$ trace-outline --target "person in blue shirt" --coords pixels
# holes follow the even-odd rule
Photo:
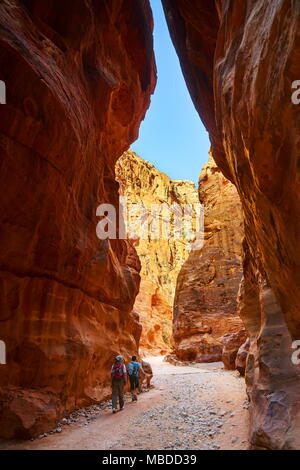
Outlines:
[[[139,362],[137,362],[137,360],[136,356],[132,356],[132,361],[128,364],[127,371],[130,383],[130,388],[132,396],[132,401],[137,401],[137,392],[139,388],[139,382],[141,366]]]

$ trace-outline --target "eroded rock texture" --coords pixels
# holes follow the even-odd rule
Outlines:
[[[142,333],[140,339],[140,353],[143,355],[147,353],[156,354],[165,354],[169,352],[172,342],[172,326],[173,312],[171,307],[162,293],[160,286],[152,282],[147,276],[142,273],[141,278],[140,289],[133,308],[135,313],[138,315],[142,328]]]
[[[233,333],[229,333],[225,334],[222,338],[223,349],[222,350],[222,359],[225,369],[232,370],[236,370],[236,362],[237,356],[241,346],[243,345],[246,339],[246,333],[244,328],[242,328],[238,331]]]
[[[236,184],[241,200],[245,218],[246,254],[245,263],[246,267],[242,306],[243,318],[251,337],[250,356],[247,367],[246,376],[251,403],[251,438],[253,447],[272,448],[300,448],[299,417],[300,408],[299,381],[300,368],[291,363],[291,338],[296,339],[300,337],[299,291],[300,265],[299,234],[300,230],[299,201],[299,136],[300,108],[292,103],[292,83],[300,78],[300,3],[287,0],[276,0],[269,2],[262,0],[218,0],[214,2],[185,0],[163,0],[168,23],[193,100],[210,134],[215,161],[224,174]]]
[[[96,236],[96,208],[102,202],[118,203],[118,186],[114,179],[115,161],[136,137],[155,85],[155,66],[152,44],[152,16],[147,0],[72,1],[8,0],[0,3],[0,77],[7,85],[7,105],[0,105],[1,190],[0,229],[0,337],[7,345],[7,365],[0,367],[0,436],[7,438],[28,438],[50,429],[65,412],[108,395],[110,361],[117,352],[126,356],[137,351],[141,329],[137,316],[131,313],[139,285],[140,264],[133,246],[127,241],[100,241]]]
[[[136,205],[143,205],[146,211],[149,238],[138,231],[134,244],[141,262],[141,279],[140,290],[134,305],[134,311],[138,313],[143,327],[140,343],[141,352],[148,351],[165,354],[170,350],[171,344],[173,311],[172,306],[175,294],[176,280],[179,272],[190,251],[190,247],[187,237],[183,236],[176,238],[174,234],[174,221],[172,209],[176,207],[183,212],[185,204],[199,204],[197,191],[194,184],[188,181],[173,181],[165,174],[156,169],[152,164],[144,160],[132,151],[127,151],[118,161],[116,167],[117,180],[120,185],[120,192],[127,200],[128,229],[132,228],[132,233],[140,229],[141,225],[139,216],[144,213]],[[161,221],[167,217],[170,213],[170,232],[173,236],[163,237]],[[156,237],[156,230],[151,231],[151,227],[157,227],[159,223],[160,237]]]
[[[174,319],[173,332],[176,356],[181,360],[204,362],[222,361],[223,335],[243,331],[243,325],[237,311],[237,304],[236,300],[240,281],[242,276],[242,265],[241,261],[243,230],[243,223],[240,200],[234,185],[228,181],[217,167],[211,155],[208,162],[201,172],[199,183],[199,192],[200,200],[204,207],[204,244],[202,250],[193,250],[182,268],[178,277],[174,305]],[[225,360],[225,366],[229,366],[229,361]],[[244,342],[243,338],[237,349]]]
[[[242,344],[238,350],[235,361],[235,368],[240,374],[240,375],[244,376],[245,374],[246,365],[248,357],[250,345],[250,340],[248,337],[247,340]]]

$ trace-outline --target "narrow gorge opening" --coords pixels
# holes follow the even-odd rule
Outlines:
[[[171,40],[161,2],[152,0],[151,4],[154,20],[154,48],[157,72],[157,82],[150,106],[140,128],[138,140],[132,144],[131,151],[127,152],[118,160],[116,168],[117,180],[120,184],[120,193],[128,199],[128,203],[132,205],[140,204],[145,205],[149,215],[149,229],[144,239],[137,239],[134,243],[141,262],[141,280],[140,291],[133,308],[139,315],[143,328],[140,343],[140,353],[145,354],[155,353],[170,354],[173,345],[172,332],[173,307],[178,274],[189,253],[188,241],[183,237],[184,227],[179,237],[175,239],[174,226],[174,215],[169,214],[171,226],[170,235],[163,240],[162,227],[158,239],[151,231],[155,216],[155,205],[160,213],[166,205],[170,212],[176,203],[179,211],[183,211],[185,204],[199,204],[197,182],[201,159],[204,163],[209,145],[208,135],[205,129],[201,129],[201,123],[193,105],[184,80],[177,55]]]
[[[157,72],[157,82],[150,106],[139,132],[139,137],[117,162],[116,169],[117,180],[120,185],[120,194],[127,199],[127,204],[133,208],[139,204],[145,207],[149,220],[147,233],[142,236],[137,234],[134,244],[141,262],[141,280],[140,289],[134,305],[134,311],[138,314],[143,328],[140,343],[140,355],[174,353],[167,359],[175,363],[186,361],[207,363],[224,361],[225,367],[234,370],[236,357],[239,349],[243,345],[241,357],[245,357],[246,332],[237,311],[237,294],[242,275],[242,256],[243,222],[242,209],[238,194],[233,184],[223,176],[213,159],[208,134],[200,119],[189,94],[175,49],[171,39],[161,1],[153,0],[151,4],[154,20],[154,48]],[[193,249],[191,243],[184,236],[188,229],[182,228],[180,237],[176,237],[174,229],[174,215],[170,221],[171,227],[169,238],[163,239],[162,228],[159,238],[152,239],[151,228],[155,215],[151,208],[157,206],[159,212],[166,205],[171,213],[174,203],[183,214],[185,205],[190,205],[191,209],[201,203],[204,211],[203,249]],[[136,210],[130,222],[136,225],[136,219],[142,218],[142,214]],[[244,374],[245,364],[238,364],[239,371]]]

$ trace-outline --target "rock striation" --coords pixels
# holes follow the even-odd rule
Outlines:
[[[242,274],[242,264],[241,259],[242,251],[243,223],[240,200],[234,185],[227,180],[218,168],[210,154],[208,162],[202,170],[199,181],[199,197],[204,209],[204,242],[202,250],[193,250],[184,264],[178,276],[174,306],[174,317],[173,332],[176,356],[182,361],[210,362],[221,361],[223,348],[223,334],[235,334],[244,329],[237,311],[237,295]],[[224,360],[225,366],[229,365],[228,361]]]
[[[104,398],[109,392],[109,371],[113,356],[121,352],[125,357],[137,352],[141,327],[137,317],[132,311],[140,280],[140,263],[132,243],[122,240],[100,241],[96,235],[96,209],[102,202],[116,204],[118,200],[118,186],[115,180],[114,167],[117,159],[137,137],[139,126],[149,105],[156,79],[152,32],[152,14],[147,0],[80,1],[67,2],[30,0],[10,0],[0,3],[0,71],[7,90],[7,105],[0,105],[1,196],[0,209],[0,336],[7,348],[7,365],[0,365],[0,436],[6,438],[30,438],[51,429],[65,413]]]
[[[210,135],[214,160],[226,177],[235,184],[241,199],[245,222],[245,239],[244,280],[241,286],[240,309],[251,343],[246,369],[246,378],[251,405],[251,443],[254,448],[275,449],[300,448],[299,422],[300,418],[299,367],[291,362],[291,340],[300,338],[300,323],[299,306],[300,252],[298,248],[300,231],[299,200],[299,107],[292,101],[293,85],[300,78],[300,27],[300,3],[287,0],[268,2],[263,0],[253,1],[218,0],[214,2],[185,0],[163,0],[167,21],[193,101]]]
[[[174,217],[170,219],[170,232],[173,236],[163,238],[163,232],[160,230],[160,236],[155,239],[155,233],[151,233],[152,224],[158,219],[160,224],[162,219],[167,217],[168,211],[164,212],[163,206],[169,210],[176,205],[177,209],[183,211],[186,204],[199,205],[198,195],[194,183],[187,181],[174,181],[132,151],[126,151],[118,161],[116,167],[117,180],[120,185],[120,194],[127,199],[128,230],[131,226],[133,231],[140,226],[140,221],[137,217],[141,212],[131,209],[139,204],[144,206],[147,212],[148,230],[149,236],[144,237],[142,233],[138,233],[133,241],[141,262],[141,279],[140,290],[134,305],[134,311],[138,314],[143,327],[140,343],[142,353],[147,351],[164,354],[170,351],[171,345],[173,311],[172,306],[175,294],[176,280],[179,272],[190,252],[190,244],[187,236],[181,231],[180,237],[174,237]],[[152,211],[155,206],[159,210],[157,219],[155,219],[156,212]]]

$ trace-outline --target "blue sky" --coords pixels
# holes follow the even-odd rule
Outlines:
[[[150,0],[154,17],[154,44],[158,73],[158,81],[154,95],[152,96],[151,105],[141,126],[138,140],[131,147],[140,157],[151,162],[161,171],[165,172],[173,179],[184,179],[191,180],[197,183],[201,169],[208,159],[209,140],[208,135],[194,107],[189,94],[180,68],[179,61],[169,35],[162,7],[161,0]]]

